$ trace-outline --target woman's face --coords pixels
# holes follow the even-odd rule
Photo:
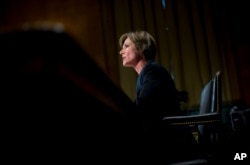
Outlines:
[[[141,51],[138,51],[136,48],[134,43],[128,38],[124,41],[121,51],[120,49],[120,55],[122,56],[122,60],[123,66],[130,67],[135,67],[139,61],[142,54],[141,55]]]

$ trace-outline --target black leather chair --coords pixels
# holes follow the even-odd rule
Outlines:
[[[177,129],[181,126],[183,128],[192,131],[197,137],[197,145],[195,149],[197,152],[197,158],[191,158],[184,161],[176,162],[172,162],[172,164],[206,164],[213,163],[217,161],[219,156],[217,152],[219,144],[219,138],[220,128],[223,121],[222,119],[221,92],[221,73],[219,70],[212,79],[206,84],[202,90],[201,94],[200,103],[199,114],[193,115],[181,116],[177,116],[163,117],[163,121],[166,126],[171,126],[175,129]],[[190,148],[190,152],[193,152],[192,148]]]

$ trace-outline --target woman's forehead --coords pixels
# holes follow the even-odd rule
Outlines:
[[[133,43],[131,39],[128,37],[124,40],[124,44],[128,44]]]

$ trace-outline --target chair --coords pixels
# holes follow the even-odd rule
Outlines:
[[[207,122],[211,124],[216,124],[221,122],[222,120],[222,114],[221,97],[221,75],[220,71],[218,71],[215,76],[203,89],[201,94],[200,109],[200,115],[208,114],[212,115],[209,120],[205,120],[202,122]],[[218,142],[216,130],[213,130],[217,127],[212,127],[210,126],[206,123],[202,123],[198,125],[198,129],[199,137],[198,142],[202,144],[212,144]]]
[[[201,151],[197,151],[203,154],[201,160],[199,154],[199,159],[195,159],[187,161],[183,161],[182,164],[207,164],[216,161],[218,156],[216,154],[216,147],[218,146],[219,138],[220,125],[222,121],[221,90],[221,73],[219,70],[212,79],[206,84],[202,90],[201,94],[200,103],[199,114],[195,115],[180,116],[176,116],[164,117],[163,120],[164,124],[168,126],[172,126],[173,128],[177,128],[180,126],[185,126],[185,129],[188,129],[194,133],[196,133],[197,139],[197,148]]]

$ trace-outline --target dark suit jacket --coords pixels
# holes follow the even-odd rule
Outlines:
[[[175,115],[179,114],[180,112],[178,97],[177,91],[173,79],[169,73],[164,67],[152,60],[150,60],[143,69],[138,77],[136,87],[137,93],[135,101],[139,113],[143,116],[145,125],[150,128],[152,126],[160,122],[164,116]]]
[[[135,102],[139,114],[145,129],[148,134],[144,137],[149,139],[148,141],[153,142],[147,146],[152,145],[152,148],[153,153],[150,153],[156,157],[160,157],[156,160],[162,160],[168,162],[170,162],[175,159],[176,155],[181,158],[190,158],[194,155],[196,148],[196,143],[194,138],[191,132],[183,127],[173,127],[166,125],[162,122],[162,117],[167,116],[177,115],[181,114],[178,97],[178,92],[175,86],[174,81],[168,71],[162,66],[153,61],[149,61],[143,69],[138,78],[136,88],[137,86],[137,96]],[[158,151],[159,147],[164,148],[164,151]],[[191,151],[192,148],[195,151]]]

